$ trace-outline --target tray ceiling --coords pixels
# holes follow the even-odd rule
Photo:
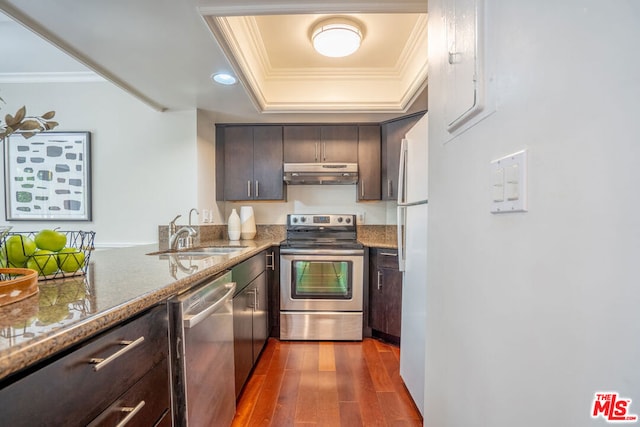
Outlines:
[[[330,16],[326,14],[231,16],[226,17],[204,16],[206,21],[258,109],[263,112],[315,112],[332,111],[403,112],[425,88],[427,81],[427,15],[420,13],[381,14],[341,14],[362,23],[364,36],[360,49],[353,55],[342,58],[327,58],[314,51],[310,38],[311,30],[317,22]]]

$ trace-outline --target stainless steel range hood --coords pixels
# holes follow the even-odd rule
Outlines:
[[[358,181],[358,165],[355,163],[284,163],[284,182],[290,185],[295,185],[342,184],[356,184]]]

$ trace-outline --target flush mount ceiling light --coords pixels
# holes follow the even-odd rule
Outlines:
[[[344,18],[331,18],[322,21],[315,26],[312,33],[312,42],[315,50],[324,56],[333,57],[344,57],[352,54],[357,51],[362,40],[362,32],[360,26],[354,21]]]
[[[233,76],[229,74],[225,73],[216,73],[211,76],[212,79],[217,83],[224,85],[234,85],[237,81],[237,79]]]

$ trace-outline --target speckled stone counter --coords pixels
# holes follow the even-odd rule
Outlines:
[[[233,255],[213,256],[202,259],[164,255],[146,255],[159,250],[157,245],[149,245],[92,252],[87,275],[39,283],[40,292],[26,300],[0,307],[0,380],[76,344],[188,289],[208,277],[229,268],[279,242],[268,238],[264,239],[235,242],[238,246],[246,246],[240,252]],[[209,241],[206,246],[228,246],[234,243],[224,240]]]
[[[394,225],[361,225],[357,227],[357,232],[358,240],[364,245],[368,247],[384,248],[389,249],[397,249],[397,227]]]

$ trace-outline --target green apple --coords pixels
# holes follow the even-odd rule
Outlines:
[[[84,266],[85,258],[84,253],[75,248],[66,247],[59,251],[57,257],[57,261],[60,269],[66,272],[74,272],[80,269]]]
[[[57,252],[64,248],[67,242],[67,238],[65,234],[58,232],[54,230],[47,229],[43,229],[38,233],[34,236],[35,243],[39,249],[43,249],[52,251]]]
[[[56,256],[55,252],[48,250],[41,249],[37,251],[28,259],[27,264],[27,268],[29,268],[38,271],[40,274],[45,276],[53,274],[58,270],[58,265],[56,261]]]
[[[33,255],[37,248],[33,240],[27,237],[20,235],[13,235],[7,239],[5,244],[6,254],[9,264],[18,267],[23,266],[31,255]]]

